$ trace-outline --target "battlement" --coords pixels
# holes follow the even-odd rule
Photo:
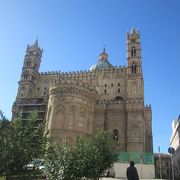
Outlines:
[[[114,72],[118,72],[118,71],[122,73],[126,73],[127,66],[126,68],[125,64],[124,66],[116,66],[112,68],[101,69],[97,70],[88,70],[72,71],[68,72],[54,71],[40,72],[40,74],[41,76],[54,75],[68,76],[77,75],[77,76],[80,75],[90,75],[102,72],[109,72],[113,73]]]
[[[60,71],[49,71],[47,72],[40,72],[40,75],[44,76],[45,75],[60,75]]]
[[[150,103],[148,106],[147,104],[144,108],[144,111],[147,113],[152,111]]]

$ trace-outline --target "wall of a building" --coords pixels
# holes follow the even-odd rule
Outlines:
[[[137,167],[138,174],[140,179],[154,179],[155,177],[154,164],[135,164],[136,169]],[[127,163],[114,163],[115,175],[116,178],[126,178],[126,171],[129,166],[129,164]]]

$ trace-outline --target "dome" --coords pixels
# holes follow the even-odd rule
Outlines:
[[[103,51],[99,56],[99,62],[98,60],[97,64],[91,66],[90,70],[98,70],[102,69],[113,68],[113,67],[108,60],[108,55],[105,50],[105,49],[104,47]]]

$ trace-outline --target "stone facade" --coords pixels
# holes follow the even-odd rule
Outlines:
[[[127,34],[127,66],[114,67],[108,60],[108,55],[105,50],[100,54],[98,62],[87,71],[68,72],[46,72],[40,73],[39,69],[41,61],[42,51],[38,45],[38,41],[36,41],[34,45],[26,47],[27,48],[16,100],[13,106],[13,119],[21,112],[23,117],[26,118],[29,112],[35,109],[39,111],[39,119],[44,121],[46,124],[46,128],[49,130],[56,141],[66,138],[70,142],[74,142],[77,136],[82,135],[89,136],[96,132],[96,128],[108,131],[117,142],[120,151],[151,152],[153,151],[152,142],[152,123],[151,106],[144,106],[144,85],[142,69],[140,36],[139,31],[133,30]]]
[[[179,119],[174,120],[172,124],[172,133],[170,141],[170,147],[173,147],[175,149],[175,153],[172,155],[173,163],[174,175],[176,179],[180,179],[180,114],[178,118]]]

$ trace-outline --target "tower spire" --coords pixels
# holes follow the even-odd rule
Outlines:
[[[135,35],[136,31],[134,27],[133,26],[131,32],[132,33],[134,33]]]
[[[38,47],[38,35],[37,38],[34,44],[35,47]]]

